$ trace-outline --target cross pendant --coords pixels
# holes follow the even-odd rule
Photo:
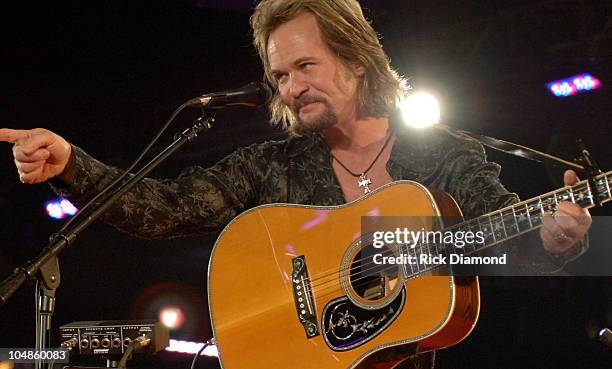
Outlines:
[[[370,178],[367,177],[365,173],[362,173],[359,177],[358,182],[358,186],[364,188],[364,194],[371,192],[371,190],[368,186],[372,183]]]

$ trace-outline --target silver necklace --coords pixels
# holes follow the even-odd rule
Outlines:
[[[359,174],[352,171],[346,166],[330,151],[330,154],[335,161],[345,170],[354,177],[358,178],[357,183],[358,187],[364,189],[364,195],[372,191],[369,187],[372,183],[371,178],[368,177],[367,174],[372,168],[379,158],[384,150],[387,146],[393,134],[393,131],[391,131],[385,141],[378,153],[366,170]]]

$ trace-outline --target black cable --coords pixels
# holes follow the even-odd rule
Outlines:
[[[117,369],[126,369],[126,363],[133,351],[137,350],[146,346],[150,343],[150,338],[143,335],[131,341],[123,355],[120,360],[118,364]]]
[[[191,364],[190,369],[195,369],[197,360],[205,349],[207,347],[211,345],[214,341],[212,339],[205,342],[202,347],[195,355],[193,359]]]
[[[131,354],[134,349],[134,347],[131,343],[127,348],[120,360],[118,365],[117,368],[118,369],[124,369],[126,368],[126,364],[128,357],[130,357]]]

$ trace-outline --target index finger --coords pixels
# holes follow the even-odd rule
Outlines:
[[[27,131],[25,130],[17,130],[4,128],[0,128],[0,141],[12,143],[14,143],[20,139],[27,136]]]

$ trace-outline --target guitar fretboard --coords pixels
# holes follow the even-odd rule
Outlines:
[[[594,177],[594,189],[586,179],[572,186],[567,186],[551,192],[463,222],[441,230],[442,233],[449,231],[454,233],[470,231],[475,234],[480,231],[484,237],[484,242],[466,242],[463,248],[459,249],[453,244],[441,242],[419,242],[413,247],[406,247],[402,252],[409,256],[415,257],[418,262],[419,254],[448,256],[455,254],[471,255],[542,226],[542,219],[545,214],[552,214],[556,209],[559,202],[564,201],[575,203],[586,209],[593,207],[598,203],[602,204],[612,200],[612,171]],[[404,264],[405,275],[410,278],[430,271],[440,266],[417,262]]]

